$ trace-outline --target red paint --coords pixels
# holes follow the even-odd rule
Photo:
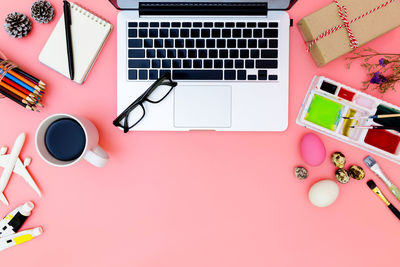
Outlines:
[[[338,94],[338,97],[345,99],[349,101],[352,101],[354,97],[355,93],[349,91],[343,88],[341,88]]]
[[[364,140],[364,142],[368,144],[388,152],[394,154],[395,154],[400,141],[400,137],[389,132],[385,130],[375,129],[370,129],[367,134]]]

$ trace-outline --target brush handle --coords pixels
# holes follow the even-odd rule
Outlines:
[[[399,210],[398,210],[391,204],[389,205],[388,206],[388,207],[397,218],[400,219],[400,214]]]
[[[396,185],[392,184],[389,187],[389,189],[396,198],[400,201],[400,191],[398,187]]]

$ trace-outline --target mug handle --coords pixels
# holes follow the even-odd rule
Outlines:
[[[108,161],[109,160],[109,156],[108,155],[100,146],[97,146],[92,149],[88,150],[84,156],[84,159],[93,165],[97,167],[104,167]]]

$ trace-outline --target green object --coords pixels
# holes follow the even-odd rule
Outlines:
[[[334,131],[336,128],[340,118],[341,117],[342,105],[336,102],[319,95],[314,95],[311,103],[308,109],[308,112],[304,119],[313,123],[330,130]]]

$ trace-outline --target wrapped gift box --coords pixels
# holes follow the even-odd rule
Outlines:
[[[297,25],[300,30],[314,60],[319,67],[323,66],[329,62],[353,50],[351,46],[349,34],[339,14],[340,10],[338,6],[344,6],[347,11],[347,20],[350,21],[356,18],[361,17],[349,25],[351,31],[360,46],[400,26],[400,5],[399,0],[338,0],[338,4],[334,2],[301,19]],[[333,27],[342,25],[341,28],[335,31]],[[327,33],[321,38],[317,37],[324,33]],[[341,12],[346,12],[342,7]],[[329,34],[325,31],[332,30]]]

